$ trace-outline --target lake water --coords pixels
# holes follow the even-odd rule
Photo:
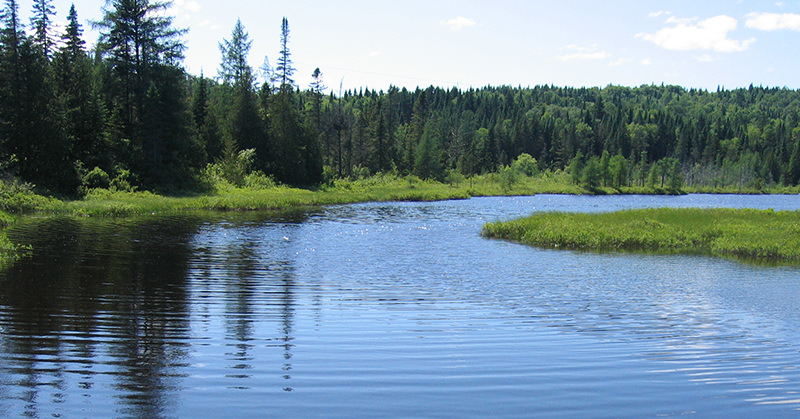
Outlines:
[[[709,257],[606,254],[545,250],[479,237],[483,223],[547,210],[602,211],[641,207],[682,206],[800,209],[798,196],[622,196],[604,197],[540,195],[533,197],[502,197],[428,203],[373,203],[330,207],[308,213],[245,213],[101,220],[29,219],[8,233],[15,242],[33,244],[33,255],[0,272],[0,417],[133,417],[140,418],[255,417],[636,417],[800,417],[800,268],[759,266]]]

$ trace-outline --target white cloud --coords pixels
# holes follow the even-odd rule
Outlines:
[[[641,59],[640,64],[645,65],[647,66],[652,65],[652,61],[648,58],[646,58],[642,60]]]
[[[456,31],[469,27],[475,26],[478,23],[473,19],[460,16],[449,20],[444,20],[440,21],[440,25],[444,26],[448,26],[451,30]]]
[[[191,0],[175,0],[173,4],[177,8],[183,10],[187,10],[193,12],[200,11],[201,7],[197,1]]]
[[[711,62],[715,60],[712,56],[708,54],[704,54],[704,55],[697,57],[697,60],[701,62]]]
[[[575,45],[569,45],[562,49],[573,51],[573,53],[559,56],[556,58],[561,61],[578,60],[600,60],[610,58],[612,55],[604,50],[598,52],[596,44],[588,48]]]
[[[653,34],[641,33],[636,35],[636,37],[652,42],[666,49],[673,50],[712,50],[718,52],[740,52],[745,50],[755,41],[755,37],[741,41],[728,38],[729,33],[735,30],[738,23],[736,19],[723,15],[700,21],[681,19],[671,17],[666,21],[674,26],[664,28]]]
[[[800,31],[800,14],[786,13],[782,14],[772,13],[749,13],[745,25],[746,27],[765,31],[771,31],[787,29],[788,30]]]
[[[608,66],[611,67],[615,67],[620,66],[626,63],[628,60],[624,58],[621,58],[617,60],[609,63]]]
[[[667,15],[671,14],[671,12],[665,11],[659,11],[655,12],[652,12],[647,16],[651,18],[655,18],[665,14]]]

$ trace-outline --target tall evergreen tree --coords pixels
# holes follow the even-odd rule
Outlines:
[[[322,142],[322,113],[323,91],[327,88],[323,83],[323,79],[322,72],[317,67],[312,74],[312,81],[310,84],[310,90],[311,100],[309,106],[309,110],[307,118],[307,122],[309,133],[312,137],[319,145],[320,159],[322,158],[322,150],[321,146]]]
[[[195,128],[200,142],[205,147],[205,154],[210,162],[221,157],[223,145],[219,134],[219,130],[216,113],[212,111],[210,107],[211,81],[204,77],[202,70],[200,77],[195,79],[194,88],[191,105],[191,111]]]
[[[789,185],[796,185],[800,184],[800,138],[795,140],[794,147],[788,162],[787,169],[786,180]]]
[[[423,179],[429,179],[442,180],[444,173],[441,161],[441,153],[440,140],[434,135],[433,121],[429,121],[426,125],[421,139],[418,145],[415,156],[414,174]]]
[[[50,64],[42,49],[35,46],[32,40],[24,35],[18,16],[17,5],[14,0],[7,0],[3,16],[3,29],[0,39],[2,46],[0,53],[0,133],[4,160],[13,155],[16,159],[16,174],[24,180],[51,191],[66,194],[74,193],[77,186],[77,176],[70,158],[69,147],[64,130],[64,112],[55,94],[54,85],[49,68]]]
[[[31,26],[35,29],[34,43],[41,48],[47,57],[51,57],[54,44],[53,39],[53,29],[51,16],[55,16],[55,9],[52,4],[52,0],[34,0],[33,10],[32,8]]]
[[[241,21],[238,19],[232,31],[230,40],[223,39],[219,46],[222,57],[219,73],[220,77],[229,92],[226,96],[227,117],[224,122],[223,137],[223,158],[230,163],[238,156],[239,150],[253,149],[256,153],[256,168],[264,171],[268,169],[270,151],[258,108],[257,97],[255,90],[255,76],[252,68],[249,64],[248,57],[252,42]]]
[[[280,41],[281,49],[277,63],[274,82],[279,83],[278,92],[273,98],[269,121],[270,136],[274,145],[273,166],[275,176],[282,182],[299,185],[311,185],[322,181],[322,157],[318,138],[313,132],[309,132],[308,126],[303,122],[298,99],[294,89],[294,82],[291,78],[295,71],[292,64],[288,45],[289,37],[288,21],[284,16],[282,20]]]
[[[70,155],[88,170],[99,166],[106,171],[112,170],[111,157],[105,144],[106,125],[103,105],[94,82],[93,65],[84,47],[85,43],[82,37],[82,28],[79,22],[77,13],[73,4],[68,15],[68,23],[61,40],[61,46],[55,54],[54,62],[57,91],[66,110],[66,129],[72,151]]]
[[[285,85],[294,86],[294,81],[292,77],[295,71],[292,64],[291,55],[288,45],[288,43],[290,36],[287,17],[283,17],[281,27],[281,32],[280,41],[281,49],[279,53],[274,79],[273,81],[281,87]]]
[[[182,37],[186,30],[173,28],[173,18],[165,14],[171,4],[170,2],[153,2],[149,0],[109,0],[102,20],[94,24],[101,32],[98,47],[111,73],[107,90],[113,106],[118,107],[122,118],[121,124],[124,132],[131,140],[137,140],[141,122],[142,107],[153,76],[153,69],[162,65],[176,65],[181,62],[185,48]]]
[[[172,164],[171,150],[196,150],[197,144],[192,136],[186,103],[188,96],[185,75],[180,65],[185,47],[182,37],[186,30],[173,28],[173,17],[166,15],[171,3],[146,0],[110,0],[102,21],[94,23],[101,31],[99,46],[107,72],[104,89],[106,100],[112,110],[112,135],[121,163],[131,167],[145,185],[151,187],[170,187],[176,174],[162,165]],[[185,169],[198,165],[195,151],[187,159],[188,165],[179,165],[176,170],[186,177],[191,177]]]
[[[219,72],[219,76],[222,82],[234,86],[247,89],[253,89],[255,81],[255,76],[252,68],[249,63],[248,58],[252,43],[246,30],[240,19],[238,19],[232,31],[230,40],[225,39],[218,45],[222,56]]]
[[[23,71],[19,53],[21,44],[25,37],[22,26],[19,21],[18,12],[18,5],[16,0],[5,0],[1,17],[2,25],[0,36],[0,162],[4,163],[16,160],[17,144],[16,138],[21,134],[17,122],[20,108],[19,103],[22,93],[20,89]],[[16,163],[10,169],[17,169]]]

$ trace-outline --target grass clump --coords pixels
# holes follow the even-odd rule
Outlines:
[[[522,219],[487,224],[481,233],[486,237],[504,239],[541,247],[597,251],[624,251],[658,253],[708,254],[722,257],[761,262],[800,265],[800,211],[784,211],[741,209],[660,208],[622,211],[609,213],[539,213]]]
[[[10,241],[5,232],[4,229],[13,223],[13,217],[7,213],[0,210],[0,268],[4,267],[5,265],[22,257],[29,248],[25,246],[20,246],[15,244]]]

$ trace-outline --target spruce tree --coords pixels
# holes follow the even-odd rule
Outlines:
[[[31,25],[35,31],[34,40],[35,44],[42,49],[46,57],[51,57],[54,43],[52,38],[53,36],[53,29],[51,16],[55,16],[55,9],[52,4],[52,0],[34,0],[34,4],[32,10]],[[75,9],[73,4],[72,9]]]
[[[128,166],[146,187],[169,188],[177,184],[187,184],[192,176],[192,170],[200,161],[197,141],[192,135],[190,114],[187,105],[186,75],[180,66],[185,48],[183,37],[186,30],[173,27],[173,17],[166,15],[171,3],[146,0],[109,0],[103,19],[94,24],[101,32],[98,48],[101,53],[105,70],[103,91],[112,115],[111,131],[115,149],[123,165]],[[182,159],[175,155],[176,149],[186,153]]]
[[[292,65],[291,54],[288,45],[290,35],[289,30],[288,21],[286,17],[282,18],[280,42],[281,48],[278,58],[277,65],[273,81],[278,84],[280,89],[286,86],[294,87],[294,81],[292,77],[295,71]]]
[[[68,140],[64,130],[64,112],[56,95],[49,62],[42,49],[35,46],[33,40],[25,36],[19,18],[16,0],[7,0],[3,16],[3,27],[0,36],[0,153],[3,161],[14,160],[13,171],[24,181],[33,183],[45,191],[67,194],[75,193],[77,186],[77,175],[70,157]]]
[[[105,143],[106,127],[104,107],[95,86],[93,74],[93,65],[84,47],[85,43],[82,37],[82,28],[79,23],[77,13],[73,4],[68,15],[68,23],[61,40],[61,46],[55,53],[54,64],[57,92],[66,111],[65,127],[70,142],[72,158],[77,161],[88,171],[98,166],[108,173],[112,168],[111,157]]]
[[[223,154],[223,158],[230,160],[238,155],[239,150],[253,149],[256,153],[256,169],[267,171],[270,151],[268,145],[266,134],[263,128],[263,122],[259,114],[253,69],[249,64],[248,57],[252,42],[241,21],[238,19],[232,31],[230,40],[225,39],[218,45],[222,56],[219,72],[220,78],[223,82],[227,93],[225,97],[227,112],[223,130],[223,148],[229,152]]]
[[[424,132],[416,150],[414,169],[414,174],[422,179],[442,180],[444,176],[444,171],[441,162],[441,149],[438,138],[436,138],[433,132],[433,123],[429,122],[425,127]]]
[[[252,43],[246,30],[240,19],[238,19],[232,31],[230,40],[223,39],[219,46],[222,57],[219,72],[219,77],[223,83],[245,89],[253,89],[255,78],[253,70],[248,61],[248,58]]]

